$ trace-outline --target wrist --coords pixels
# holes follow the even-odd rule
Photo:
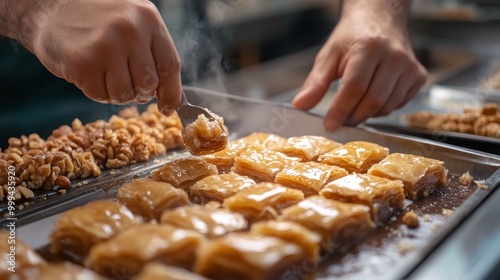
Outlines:
[[[58,2],[57,0],[48,0],[41,2],[37,1],[19,0],[2,0],[0,3],[0,35],[15,40],[31,51],[33,50],[34,42],[39,29],[50,16],[50,11],[55,7]]]
[[[375,20],[379,25],[381,24],[405,28],[410,14],[411,6],[411,0],[343,0],[342,7],[342,14],[341,18],[347,18],[367,22]]]

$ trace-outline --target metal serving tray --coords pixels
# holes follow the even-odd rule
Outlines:
[[[368,128],[363,129],[344,127],[334,132],[324,132],[322,124],[322,118],[314,115],[278,104],[231,96],[201,89],[186,87],[185,91],[191,103],[207,107],[224,118],[233,138],[241,137],[257,131],[274,133],[286,137],[302,135],[320,135],[342,142],[357,140],[371,141],[387,147],[393,152],[410,153],[443,160],[452,178],[456,181],[456,177],[468,171],[477,180],[481,180],[488,189],[464,188],[460,189],[461,195],[453,194],[447,201],[445,196],[436,195],[414,202],[406,201],[406,209],[414,209],[420,213],[428,213],[430,219],[426,222],[422,221],[419,228],[410,231],[395,220],[368,237],[368,240],[343,257],[324,255],[325,261],[318,266],[312,267],[306,264],[302,267],[291,268],[293,279],[303,279],[304,273],[312,274],[313,279],[331,279],[336,276],[345,279],[400,279],[409,275],[432,253],[435,248],[461,224],[500,185],[500,157],[494,155],[466,149],[418,138],[383,132]],[[106,175],[79,189],[81,193],[92,193],[86,196],[78,194],[52,197],[39,206],[33,207],[19,218],[19,222],[30,221],[18,229],[18,237],[22,239],[35,248],[41,248],[48,244],[48,237],[58,213],[97,198],[114,197],[118,188],[124,183],[138,177],[146,176],[153,170],[173,157],[184,155],[178,151],[173,151],[164,156],[146,164],[140,164],[123,169],[116,176]],[[400,254],[397,247],[401,241],[412,242],[413,248],[406,254]],[[480,231],[496,230],[499,226],[497,221],[489,221],[490,225]],[[448,218],[441,214],[443,208],[455,210],[453,214]],[[457,186],[450,183],[449,187]]]

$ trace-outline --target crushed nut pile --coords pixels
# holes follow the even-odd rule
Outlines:
[[[8,180],[8,166],[15,166],[16,200],[33,197],[33,193],[30,189],[52,190],[56,186],[63,189],[71,187],[71,180],[99,176],[104,168],[120,168],[132,163],[148,161],[151,157],[163,154],[169,149],[183,146],[181,133],[182,126],[176,113],[168,118],[158,111],[156,104],[151,104],[144,113],[139,113],[136,107],[130,107],[111,117],[108,122],[100,120],[84,125],[79,119],[75,119],[70,126],[64,125],[53,131],[52,135],[45,140],[35,133],[17,138],[10,138],[8,148],[0,152],[0,184],[3,188],[3,194],[0,190],[0,202],[6,195]]]
[[[408,123],[410,127],[421,128],[432,130],[438,130],[454,132],[466,133],[489,137],[500,138],[500,113],[498,109],[497,104],[493,103],[483,104],[483,107],[478,109],[470,108],[465,109],[463,114],[439,114],[427,111],[419,111],[408,116]]]

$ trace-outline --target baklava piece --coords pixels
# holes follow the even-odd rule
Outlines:
[[[247,233],[233,233],[220,238],[209,241],[202,246],[199,251],[195,267],[196,272],[210,278],[220,280],[264,280],[285,279],[286,275],[284,273],[292,267],[299,265],[308,257],[308,253],[300,246],[276,237]]]
[[[355,204],[336,201],[320,196],[311,196],[300,202],[283,210],[279,220],[289,220],[300,224],[307,228],[320,234],[322,238],[322,247],[326,247],[337,252],[354,244],[369,233],[373,228],[373,224],[370,215],[370,208],[364,205]]]
[[[62,254],[67,256],[80,263],[88,253],[92,246],[109,239],[124,230],[139,225],[142,221],[132,213],[128,208],[113,200],[98,200],[76,208],[66,211],[60,216],[56,222],[50,237],[51,241],[50,251],[55,254]]]
[[[254,132],[247,136],[240,138],[239,140],[245,141],[247,143],[251,145],[255,145],[272,150],[276,148],[284,145],[287,141],[287,139],[278,135],[274,134],[259,132]]]
[[[152,173],[152,177],[156,180],[169,183],[175,187],[182,188],[186,190],[197,181],[207,176],[211,175],[218,174],[217,166],[208,163],[199,158],[190,158],[182,158],[167,163]]]
[[[151,224],[147,224],[142,226],[132,228],[122,232],[108,241],[97,244],[91,250],[85,261],[85,265],[95,271],[105,276],[112,277],[114,272],[122,272],[127,276],[132,277],[139,273],[143,266],[150,262],[157,262],[189,269],[191,269],[196,256],[196,251],[200,245],[205,240],[202,234],[189,230],[181,229],[165,224],[159,225]]]
[[[320,136],[315,136],[307,135],[305,136],[291,137],[287,139],[285,144],[272,149],[276,151],[282,152],[289,156],[301,158],[303,162],[304,161],[316,161],[320,155],[322,155],[332,150],[341,146],[341,144],[327,138]]]
[[[226,148],[218,152],[211,154],[205,155],[202,157],[205,162],[215,165],[220,173],[226,173],[230,171],[234,164],[234,159],[244,151],[249,151],[247,150],[256,149],[258,150],[262,148],[257,145],[247,142],[243,139],[236,139],[238,140],[232,141],[228,144]]]
[[[56,279],[73,280],[105,280],[105,278],[91,270],[70,262],[61,262],[59,263],[52,263],[45,265],[38,266],[23,270],[19,271],[18,272],[16,268],[16,273],[11,273],[11,277],[3,278],[1,279],[12,280],[30,280],[34,279],[41,280],[52,280]],[[122,276],[118,272],[113,275],[117,278]]]
[[[226,147],[228,138],[228,133],[223,121],[223,118],[210,112],[214,119],[215,120],[211,120],[201,113],[194,122],[187,125],[182,131],[182,135],[186,149],[192,154],[198,156],[213,153],[222,150]]]
[[[267,182],[273,182],[277,173],[283,170],[283,168],[293,165],[300,162],[300,158],[290,157],[282,153],[265,149],[258,151],[253,150],[242,152],[239,156],[235,158],[234,171],[239,174],[249,176]]]
[[[352,142],[349,142],[319,157],[321,163],[339,166],[345,169],[351,173],[355,172],[358,173],[365,173],[374,164],[379,162],[388,155],[389,149],[373,143],[362,141],[356,141]]]
[[[29,246],[18,238],[17,238],[15,234],[11,235],[6,231],[0,231],[0,279],[8,279],[9,275],[14,275],[13,271],[9,271],[9,267],[15,266],[16,273],[22,272],[23,270],[42,265],[46,263],[41,256],[40,256]],[[13,251],[11,247],[15,247]],[[14,256],[14,260],[10,259]]]
[[[404,185],[404,189],[406,198],[414,200],[421,196],[426,196],[430,194],[436,189],[445,186],[447,175],[447,171],[444,167],[442,161],[415,155],[397,153],[393,153],[379,163],[372,166],[368,172],[368,174],[391,179],[394,180],[401,180]]]
[[[255,185],[255,181],[248,177],[233,173],[229,173],[227,174],[213,175],[205,177],[197,182],[189,188],[190,198],[194,203],[205,204],[211,201],[216,201],[222,203],[224,199],[229,197],[237,193],[242,190]]]
[[[301,191],[271,183],[260,183],[252,187],[245,189],[230,197],[224,200],[224,206],[231,211],[240,213],[246,217],[248,221],[253,222],[275,218],[281,211],[283,209],[304,199],[304,195]]]
[[[321,188],[328,182],[340,178],[349,174],[345,169],[336,166],[318,163],[316,162],[306,162],[302,163],[298,163],[290,167],[286,167],[276,175],[275,183],[281,184],[288,187],[300,190],[305,194],[305,196],[317,195]]]
[[[248,229],[248,223],[244,216],[238,213],[231,212],[225,209],[209,209],[205,207],[197,205],[182,207],[166,212],[161,216],[161,223],[168,224],[180,228],[188,229],[196,231],[210,238],[220,237],[230,232],[241,231]]]
[[[372,219],[377,223],[385,223],[392,215],[404,208],[404,194],[403,183],[399,180],[393,180],[366,174],[360,174],[354,173],[331,182],[326,185],[319,193],[323,196],[335,200],[365,205],[370,207]]]
[[[143,178],[141,179],[137,179],[122,186],[118,191],[117,196],[118,200],[128,207],[132,212],[145,218],[146,220],[159,219],[162,213],[166,210],[185,205],[189,205],[189,200],[186,192],[171,185],[171,184],[154,180],[149,178]]]
[[[264,221],[253,224],[251,229],[251,233],[260,234],[260,235],[277,237],[285,241],[293,243],[298,245],[306,252],[307,256],[317,261],[319,254],[319,244],[321,241],[321,237],[317,233],[313,232],[299,224],[290,221],[280,220],[272,220],[270,221]]]
[[[169,266],[159,263],[149,263],[142,269],[141,273],[134,278],[134,280],[210,280],[200,275],[189,271],[185,269],[182,269],[177,267]]]

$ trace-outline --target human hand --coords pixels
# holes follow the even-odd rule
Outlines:
[[[75,84],[89,98],[102,103],[124,104],[133,101],[140,103],[148,102],[156,95],[160,111],[167,115],[171,115],[180,103],[181,97],[180,60],[170,35],[157,9],[149,0],[84,0],[68,1],[52,0],[43,11],[45,13],[34,13],[36,25],[33,38],[27,47],[36,55],[46,68],[55,75]]]
[[[382,18],[379,9],[384,8],[385,0],[350,0],[344,2],[342,16],[334,31],[316,57],[314,65],[301,90],[291,103],[296,107],[302,109],[309,109],[315,106],[323,97],[332,81],[342,77],[342,83],[325,117],[324,124],[326,130],[334,130],[344,124],[355,125],[370,117],[388,115],[392,110],[402,107],[417,94],[421,86],[425,83],[427,76],[426,70],[416,59],[408,39],[406,31],[406,16],[403,11],[398,14],[390,14]],[[410,10],[408,5],[405,9]]]

